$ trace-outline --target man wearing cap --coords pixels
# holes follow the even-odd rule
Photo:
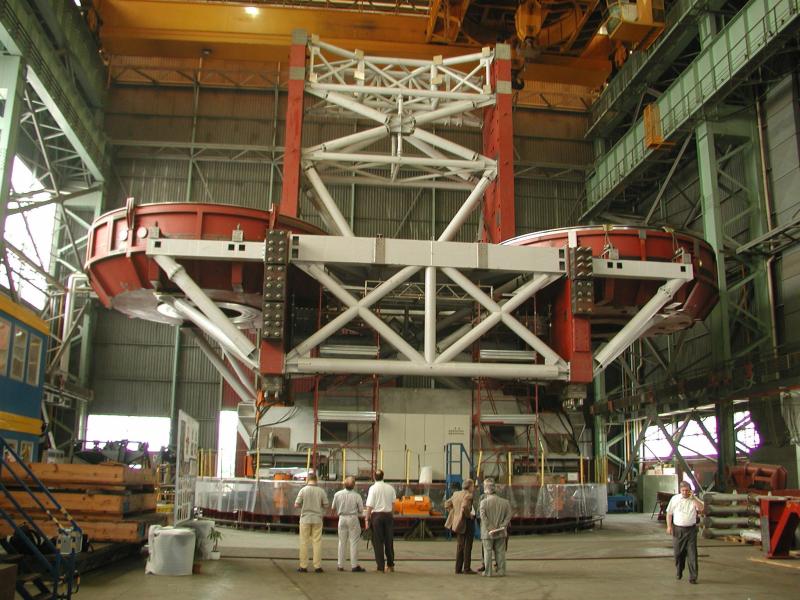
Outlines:
[[[474,535],[475,513],[473,502],[474,482],[470,479],[466,479],[461,490],[454,493],[452,497],[445,501],[445,507],[448,512],[445,527],[457,535],[457,548],[455,570],[456,574],[472,574],[476,572],[471,570],[471,554]]]
[[[317,475],[311,471],[307,476],[306,485],[299,492],[294,504],[295,508],[300,508],[299,532],[300,536],[299,545],[299,561],[300,565],[297,571],[303,573],[307,572],[308,560],[308,544],[311,540],[314,571],[322,574],[321,557],[321,543],[323,524],[323,511],[328,505],[326,492],[317,486]]]
[[[497,564],[497,570],[494,576],[504,576],[506,572],[505,549],[507,534],[507,529],[512,516],[510,503],[505,499],[495,495],[495,484],[493,479],[487,478],[483,481],[484,496],[481,501],[479,510],[481,521],[481,537],[483,548],[485,569],[482,575],[492,577],[493,563]]]
[[[332,508],[339,515],[338,526],[338,571],[344,571],[345,557],[346,548],[349,547],[350,562],[352,572],[364,572],[363,568],[358,565],[358,544],[361,534],[359,517],[365,508],[360,494],[354,490],[356,480],[350,475],[344,482],[345,489],[340,490],[333,496]]]
[[[696,584],[698,573],[697,540],[697,522],[698,512],[702,513],[704,509],[704,503],[695,497],[690,485],[684,481],[679,484],[679,493],[671,498],[666,511],[667,533],[673,537],[673,546],[676,569],[676,579],[681,580],[684,568],[688,564],[690,584]]]

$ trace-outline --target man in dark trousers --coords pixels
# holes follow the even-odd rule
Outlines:
[[[395,567],[393,543],[393,505],[396,495],[394,488],[383,481],[384,475],[383,470],[376,470],[375,475],[375,482],[370,488],[367,495],[366,508],[365,526],[372,529],[372,538],[377,570],[386,573],[393,572]]]
[[[671,498],[666,511],[667,533],[673,537],[673,546],[677,579],[681,580],[684,568],[688,564],[690,584],[696,584],[698,575],[697,538],[697,516],[704,511],[704,503],[695,497],[691,488],[687,482],[680,482],[679,493]]]
[[[475,571],[471,570],[471,555],[474,536],[475,518],[475,512],[473,504],[474,492],[474,481],[466,478],[463,485],[463,489],[454,493],[452,497],[445,501],[445,507],[448,512],[445,527],[457,535],[457,548],[455,570],[455,574],[475,574]]]

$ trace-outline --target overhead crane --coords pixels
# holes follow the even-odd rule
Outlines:
[[[525,0],[454,0],[409,1],[396,3],[355,0],[338,2],[257,0],[217,2],[201,2],[197,0],[95,0],[88,16],[101,40],[104,52],[113,55],[196,58],[209,55],[221,60],[284,61],[291,42],[291,32],[298,28],[320,32],[330,44],[347,48],[357,47],[370,54],[424,59],[437,55],[450,57],[500,42],[511,45],[515,86],[522,87],[526,81],[541,81],[600,88],[612,73],[612,59],[621,64],[632,50],[643,50],[663,29],[663,0],[612,1],[607,4],[598,0]]]

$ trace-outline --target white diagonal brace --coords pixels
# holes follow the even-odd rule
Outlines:
[[[412,145],[428,156],[432,158],[442,159],[446,158],[445,154],[437,150],[429,144],[415,137],[408,137],[407,141]],[[452,167],[447,168],[448,173],[442,173],[436,172],[436,177],[441,177],[449,175],[451,177],[458,177],[466,181],[474,181],[473,177],[462,169],[459,169]]]
[[[364,298],[361,303],[346,290],[338,280],[328,273],[319,265],[309,265],[297,264],[298,267],[325,286],[349,309],[353,310],[369,325],[397,350],[413,362],[425,362],[423,356],[418,352],[376,315],[369,310],[367,303],[363,302]],[[405,267],[387,282],[391,281],[393,285],[383,289],[381,295],[372,297],[370,304],[376,302],[393,288],[406,280],[419,270],[419,267]],[[308,340],[303,344],[307,344]]]
[[[650,326],[653,318],[672,298],[679,289],[687,282],[683,279],[671,279],[660,286],[656,293],[622,329],[602,348],[594,356],[595,365],[594,372],[595,376],[599,374],[621,354],[626,348],[643,334]]]
[[[365,147],[370,144],[389,135],[390,131],[387,125],[379,125],[379,126],[335,139],[304,149],[302,154],[306,155],[309,153],[319,151],[327,151],[332,152],[350,148],[356,145],[360,147]]]
[[[566,368],[566,364],[560,356],[510,314],[538,291],[556,280],[560,276],[548,275],[538,275],[521,287],[514,296],[501,306],[457,270],[448,267],[442,269],[443,273],[489,311],[490,316],[475,328],[481,330],[481,335],[492,326],[501,320],[515,333],[544,358],[547,365],[554,365]],[[478,338],[471,332],[451,346],[437,358],[437,361],[447,362]],[[486,321],[492,321],[491,326],[482,326]]]
[[[490,159],[483,157],[479,153],[420,128],[416,128],[411,136],[438,148],[444,150],[461,158],[468,160],[477,160],[481,158],[488,162]]]
[[[244,358],[249,358],[255,353],[256,347],[228,318],[222,310],[206,294],[179,263],[169,256],[161,255],[155,255],[154,259],[170,280],[174,282],[211,322],[222,331]]]
[[[224,361],[205,339],[190,328],[186,327],[184,331],[194,338],[198,346],[235,393],[240,397],[241,401],[250,403],[255,401],[256,397],[255,390],[245,386],[235,374],[225,365]]]
[[[486,170],[481,179],[447,226],[438,239],[438,241],[450,241],[455,237],[463,224],[464,224],[481,200],[484,192],[496,175],[496,170]]]
[[[223,357],[227,359],[244,387],[248,390],[252,392],[252,397],[255,398],[256,394],[254,380],[252,371],[246,370],[242,364],[234,354],[223,351]]]
[[[347,221],[339,209],[316,170],[314,167],[309,165],[305,167],[305,174],[315,191],[329,220],[337,230],[338,235],[346,237],[354,237],[354,234]]]
[[[311,94],[331,103],[369,119],[377,122],[383,125],[387,125],[392,117],[388,115],[364,105],[355,100],[337,92],[328,92],[314,89],[306,85],[306,92]]]
[[[166,298],[165,301],[170,303],[173,308],[186,320],[189,320],[211,337],[224,348],[241,359],[241,360],[254,369],[258,369],[258,363],[253,359],[245,355],[235,346],[230,338],[213,322],[204,314],[189,303],[181,299]]]
[[[434,122],[451,116],[495,104],[494,97],[491,100],[477,101],[470,100],[458,101],[446,104],[435,110],[422,114],[418,114],[412,117],[406,117],[407,124],[415,127],[421,125]]]
[[[350,294],[338,280],[318,265],[309,265],[306,271],[326,287],[342,302],[348,307],[358,306],[358,316],[382,336],[397,350],[413,362],[425,362],[423,356],[376,315],[366,308],[359,306],[357,299]]]

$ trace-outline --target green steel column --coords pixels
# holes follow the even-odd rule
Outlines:
[[[175,326],[173,361],[170,385],[170,449],[177,449],[178,435],[178,418],[179,410],[177,398],[178,388],[178,380],[180,360],[181,326]]]
[[[729,324],[729,299],[725,266],[723,219],[721,212],[720,197],[717,175],[717,156],[714,140],[714,134],[711,130],[708,123],[704,121],[696,129],[697,158],[701,197],[704,238],[713,248],[717,265],[717,281],[720,299],[717,305],[711,314],[711,330],[715,342],[712,346],[712,361],[716,366],[731,359],[731,342]]]
[[[713,248],[717,265],[717,281],[719,289],[719,302],[710,315],[710,327],[712,343],[712,363],[716,369],[731,359],[731,345],[729,303],[725,265],[723,224],[717,175],[718,169],[714,135],[709,126],[708,122],[704,121],[696,129],[697,160],[700,185],[704,233],[705,239]],[[718,460],[718,480],[720,487],[725,480],[725,467],[735,464],[735,437],[732,405],[718,401],[716,405],[717,435],[720,450]]]
[[[595,481],[603,484],[607,483],[607,469],[608,455],[607,432],[607,419],[601,415],[595,415],[593,423],[593,450],[595,477]],[[593,381],[595,404],[600,404],[606,402],[606,396],[605,373],[602,373],[595,377]]]
[[[23,60],[18,56],[0,56],[0,96],[5,100],[0,119],[0,238],[4,235],[14,159],[16,154],[16,146],[25,85]]]

